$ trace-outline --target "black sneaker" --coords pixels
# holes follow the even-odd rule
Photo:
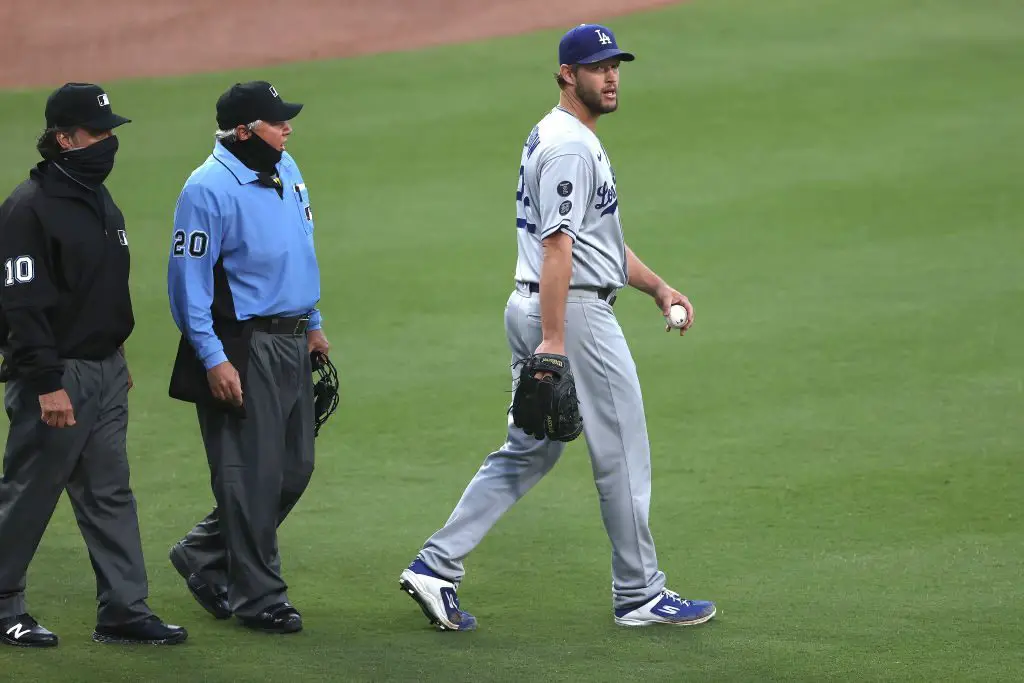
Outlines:
[[[239,617],[239,621],[247,628],[266,632],[283,634],[301,631],[303,627],[301,615],[296,608],[289,603],[285,602],[270,606],[262,612],[254,617]]]
[[[208,612],[216,618],[223,620],[233,615],[228,601],[226,588],[208,583],[198,574],[193,572],[187,562],[182,542],[178,542],[171,549],[169,553],[169,559],[175,569],[185,581],[187,587],[197,602]]]
[[[97,626],[93,634],[92,639],[97,642],[111,644],[133,644],[172,645],[184,642],[187,638],[187,631],[181,627],[164,623],[154,614],[142,620],[115,626]]]
[[[25,647],[54,647],[58,645],[58,637],[42,626],[32,617],[25,613],[18,616],[0,619],[0,642],[9,645]]]

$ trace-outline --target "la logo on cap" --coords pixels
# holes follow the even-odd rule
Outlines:
[[[104,93],[97,96],[99,106],[109,106],[110,102],[108,97],[106,93]]]
[[[276,98],[279,98],[279,95],[274,86],[270,86],[269,91],[270,89],[271,94]]]

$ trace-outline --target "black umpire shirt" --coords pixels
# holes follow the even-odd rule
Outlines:
[[[0,336],[13,376],[22,377],[39,395],[62,389],[63,359],[101,360],[115,353],[133,331],[134,320],[129,288],[130,259],[124,217],[103,185],[93,188],[78,183],[51,161],[40,162],[0,207],[0,259],[3,263],[4,286],[0,289],[1,327]]]

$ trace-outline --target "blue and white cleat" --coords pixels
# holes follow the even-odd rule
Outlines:
[[[474,630],[478,624],[474,617],[460,608],[455,584],[440,577],[426,566],[418,557],[400,576],[400,588],[416,601],[432,624],[442,631],[463,631]]]
[[[716,607],[713,602],[707,601],[681,599],[677,593],[665,590],[648,602],[638,607],[619,609],[615,609],[615,623],[622,626],[640,627],[656,624],[681,625],[697,625],[707,622],[716,615]]]

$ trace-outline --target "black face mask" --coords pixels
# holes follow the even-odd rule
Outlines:
[[[244,164],[249,168],[258,172],[274,172],[276,165],[281,161],[282,151],[273,148],[257,135],[253,134],[249,139],[244,141],[237,140],[223,144]]]
[[[94,187],[102,184],[106,179],[112,170],[119,144],[116,136],[111,136],[84,148],[62,152],[56,161],[71,177],[85,185]]]

